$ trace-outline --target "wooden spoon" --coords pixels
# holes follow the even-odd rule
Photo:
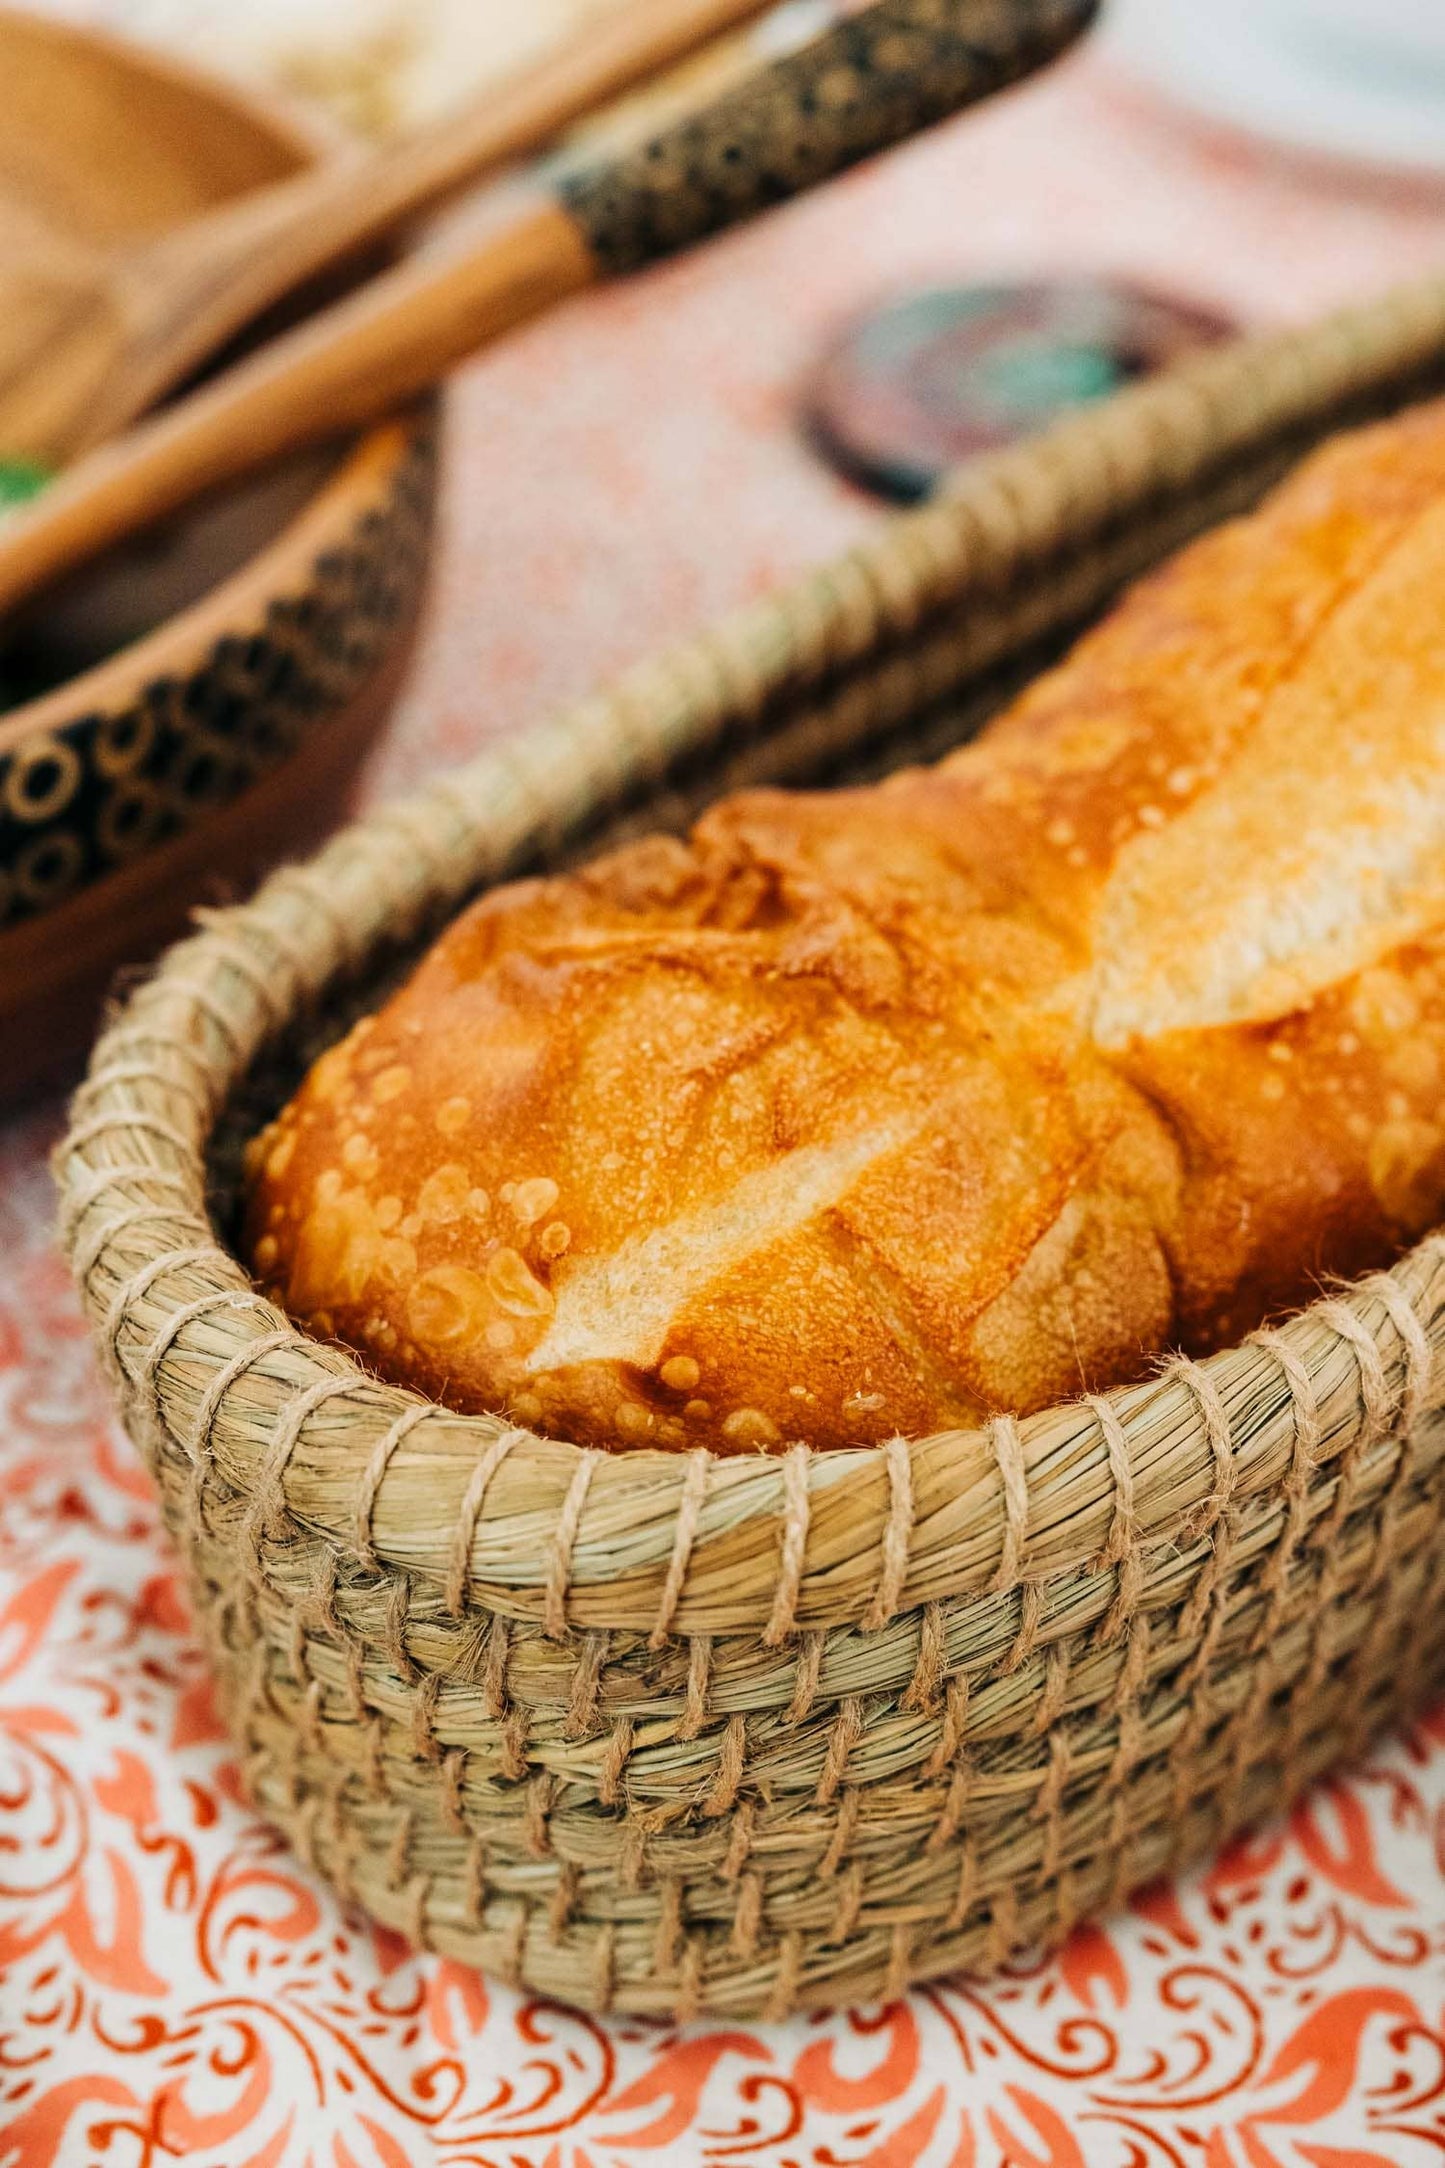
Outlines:
[[[627,272],[765,208],[1031,72],[1061,52],[1091,21],[1099,0],[873,0],[873,4],[603,167],[577,173],[497,238],[403,263],[68,470],[36,503],[0,524],[0,610],[203,491],[296,447],[353,428],[416,394],[490,339],[605,276]]]
[[[179,383],[241,327],[307,279],[480,175],[545,144],[572,121],[727,29],[762,12],[769,0],[630,0],[587,25],[566,47],[515,73],[452,118],[370,158],[329,160],[142,244],[109,251],[58,237],[51,227],[11,221],[0,239],[0,456],[54,466],[115,433]]]

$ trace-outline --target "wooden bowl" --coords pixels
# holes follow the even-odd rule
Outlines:
[[[436,418],[429,405],[335,449],[298,458],[174,521],[83,574],[7,633],[0,674],[20,704],[0,705],[0,1100],[62,1071],[83,1049],[117,968],[153,956],[197,901],[239,893],[279,856],[307,847],[341,816],[357,765],[390,708],[408,656],[430,545]],[[37,224],[119,246],[298,169],[325,149],[324,137],[264,97],[217,84],[115,41],[0,8],[0,79],[6,83],[6,127],[0,131],[0,237]]]

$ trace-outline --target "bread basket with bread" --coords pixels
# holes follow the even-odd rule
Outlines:
[[[1162,963],[1172,812],[1134,819],[1153,870],[1111,928],[1097,1002],[1123,1020],[1150,969],[1162,1045],[1182,1034],[1201,1104],[1185,1120],[1167,1077],[1135,1075],[1185,1173],[1101,1176],[1091,1307],[1020,1301],[958,1355],[944,1315],[909,1375],[947,1355],[946,1383],[911,1403],[820,1264],[788,1280],[777,1318],[742,1220],[780,1209],[757,1166],[739,1168],[723,1245],[744,1275],[707,1311],[679,1248],[643,1244],[611,1278],[586,1247],[646,1157],[648,1077],[667,1096],[666,1017],[607,1058],[639,1108],[576,1214],[526,1140],[577,1116],[584,1088],[530,1100],[497,1003],[467,1026],[484,1113],[474,1149],[514,1179],[490,1193],[458,1144],[473,1109],[438,1070],[422,1108],[393,1049],[368,1086],[381,1118],[347,1127],[367,1035],[408,1028],[436,1062],[447,1034],[385,1001],[461,904],[515,875],[589,864],[602,845],[680,828],[727,790],[871,777],[965,740],[1140,571],[1258,499],[1333,430],[1415,407],[1445,382],[1445,280],[1433,280],[1310,326],[1221,346],[969,469],[836,563],[630,672],[612,689],[357,824],[239,908],[212,914],[119,1009],[98,1047],[57,1158],[65,1242],[130,1429],[160,1484],[254,1799],[318,1869],[392,1928],[535,1989],[604,2011],[746,2016],[888,1994],[949,1969],[992,1969],[1256,1820],[1412,1708],[1445,1678],[1444,1252],[1418,1207],[1433,1196],[1428,1028],[1384,1019],[1380,1074],[1331,1126],[1300,1097],[1360,1052],[1338,1021],[1329,1059],[1229,1005],[1205,894]],[[1365,457],[1358,511],[1310,529],[1316,580],[1274,597],[1245,580],[1216,632],[1240,618],[1237,712],[1260,706],[1250,670],[1271,642],[1314,654],[1310,609],[1349,552],[1416,519],[1445,423]],[[649,844],[613,874],[507,892],[477,923],[568,902],[568,955],[606,938],[581,907],[645,914],[650,950],[696,868]],[[1293,766],[1235,767],[1253,817],[1309,841],[1311,763],[1362,804],[1382,763],[1308,708],[1293,721]],[[1322,980],[1389,1005],[1302,874],[1294,947],[1254,975],[1330,952]],[[1074,941],[1069,850],[1093,848],[1053,811],[1060,874],[987,975],[1037,974],[1028,940]],[[1205,1231],[1264,1218],[1288,1273],[1211,1288]],[[1144,630],[1206,742],[1221,676],[1189,694],[1187,653],[1170,647],[1188,591],[1160,586]],[[1159,1250],[1108,1233],[1166,1222],[1214,1104],[1221,1138],[1206,1199]],[[819,1141],[836,1065],[774,1146],[833,1210]],[[891,1000],[866,927],[829,948],[853,1010]],[[1049,756],[1102,766],[1124,660],[1103,647],[1090,694],[1095,743]],[[1358,666],[1395,701],[1394,652],[1341,649],[1315,672],[1321,702]],[[1014,1149],[977,1088],[950,1135],[985,1139],[985,1190]],[[403,1181],[407,1117],[425,1135],[432,1213],[380,1192]],[[803,906],[764,974],[769,990],[816,970]],[[470,1278],[448,1259],[468,1215],[511,1214]],[[1169,1253],[1155,1346],[1188,1350],[1140,1360],[1151,1258]],[[907,1094],[865,1040],[887,1139]],[[467,1374],[460,1326],[474,1283],[486,1364]],[[1300,1171],[1250,1187],[1246,1136]],[[915,1237],[950,1222],[914,1168]],[[959,1077],[954,1021],[940,1028],[940,1105]],[[319,1215],[287,1232],[293,1158]],[[561,1345],[565,1286],[573,1355],[521,1377],[538,1347]],[[1194,805],[1176,750],[1150,790]],[[654,1323],[601,1360],[625,1304]],[[1379,842],[1381,893],[1402,910],[1402,873]],[[1410,685],[1445,682],[1437,635]],[[396,1303],[353,1272],[360,1240]],[[1008,863],[1008,792],[993,791],[1001,864]],[[881,1195],[866,1240],[883,1257],[890,1198]],[[1077,1382],[1059,1362],[1059,1332],[1079,1332]],[[336,1166],[315,1158],[332,1105]],[[969,1023],[995,1062],[1002,1026]],[[536,957],[508,963],[521,1002]],[[1030,1041],[1031,1076],[1063,1059]],[[1126,1316],[1132,1370],[1109,1338]]]

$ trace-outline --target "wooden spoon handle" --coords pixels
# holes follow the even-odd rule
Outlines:
[[[689,245],[794,195],[1032,73],[1065,50],[1097,14],[1099,0],[879,0],[632,151],[564,183],[560,195],[608,274],[624,273]]]
[[[874,5],[642,145],[565,184],[563,193],[501,236],[448,259],[415,258],[277,340],[208,385],[71,467],[39,501],[0,528],[0,609],[201,492],[288,450],[357,427],[419,392],[484,343],[609,272],[629,269],[756,212],[1022,76],[1061,50],[1091,19],[1097,0],[874,0]]]
[[[266,308],[316,273],[483,176],[543,148],[570,124],[719,35],[763,13],[768,0],[630,0],[590,22],[560,49],[528,63],[449,116],[370,157],[334,157],[160,237],[137,264],[141,309],[126,354],[70,443],[75,453],[114,435]]]
[[[72,464],[30,505],[0,522],[0,613],[112,545],[205,492],[304,444],[336,437],[392,411],[430,385],[466,355],[597,278],[598,267],[573,221],[550,199],[495,239],[453,258],[409,260],[266,346],[215,379]]]

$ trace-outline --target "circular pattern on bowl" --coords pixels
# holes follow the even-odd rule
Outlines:
[[[308,728],[344,708],[381,664],[417,602],[427,560],[436,467],[435,419],[428,413],[370,433],[347,455],[306,507],[260,555],[195,605],[115,659],[0,718],[0,925],[46,910],[197,822],[299,752]]]

